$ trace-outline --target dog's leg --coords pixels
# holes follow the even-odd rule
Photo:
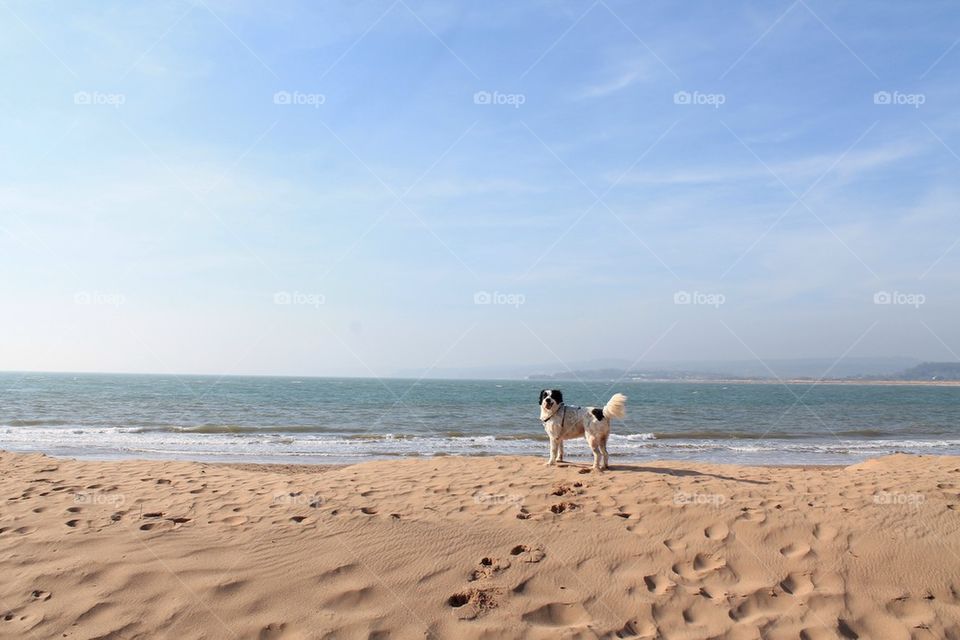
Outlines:
[[[609,434],[603,436],[600,441],[603,460],[602,461],[602,468],[605,470],[609,469],[609,457],[607,447],[607,443],[609,435]]]
[[[600,465],[601,455],[600,439],[594,436],[587,435],[587,441],[593,453],[594,457],[593,471],[599,472],[602,470]]]
[[[558,455],[557,462],[564,462],[564,447],[563,440],[559,438],[558,449]]]
[[[548,467],[556,464],[557,457],[558,453],[558,440],[551,436],[550,439],[550,454],[549,459],[547,463],[545,463]]]

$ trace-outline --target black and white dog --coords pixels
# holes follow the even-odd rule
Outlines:
[[[561,390],[545,389],[540,392],[540,418],[550,439],[550,456],[547,465],[553,465],[563,461],[563,440],[584,436],[594,455],[593,470],[598,471],[608,468],[607,440],[610,434],[610,418],[624,418],[625,413],[627,397],[620,393],[615,393],[603,408],[569,406],[564,404]]]

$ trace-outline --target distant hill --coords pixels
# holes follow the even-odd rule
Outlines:
[[[926,362],[903,371],[897,379],[908,380],[953,381],[960,380],[960,363],[956,362]]]
[[[619,379],[632,380],[730,380],[799,379],[817,379],[824,377],[831,379],[899,379],[904,371],[919,364],[918,360],[911,358],[851,358],[839,360],[824,358],[803,359],[771,359],[760,362],[755,360],[743,361],[651,363],[642,368],[576,368],[572,370],[527,375],[527,379],[554,380],[615,380]]]
[[[762,362],[757,360],[650,362],[639,363],[627,359],[609,358],[566,362],[567,367],[557,363],[533,365],[509,363],[499,366],[417,369],[404,369],[394,373],[397,377],[459,379],[599,380],[763,380],[790,379],[869,380],[960,380],[960,363],[924,363],[917,358],[897,357],[871,358],[867,357],[841,358],[766,359]]]
[[[562,372],[550,374],[534,374],[527,377],[532,380],[597,380],[601,381],[624,380],[640,381],[645,380],[654,380],[658,381],[667,380],[707,380],[760,379],[752,376],[737,376],[730,374],[699,371],[671,370],[635,370],[627,371],[616,369],[598,369],[596,370],[582,370]]]

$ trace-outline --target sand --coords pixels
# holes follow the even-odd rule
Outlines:
[[[247,466],[151,461],[95,462],[1,453],[0,468],[0,637],[5,638],[738,638],[960,638],[960,458],[896,455],[847,467],[777,468],[666,462],[619,466],[604,474],[581,473],[582,465],[546,468],[540,459],[514,457],[401,459],[335,468]]]

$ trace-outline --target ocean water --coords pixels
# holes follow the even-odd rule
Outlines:
[[[628,418],[614,422],[609,448],[613,462],[680,459],[760,464],[845,464],[898,451],[928,454],[960,454],[960,387],[902,386],[656,383],[622,382],[612,385],[602,382],[475,381],[25,373],[0,373],[0,449],[97,459],[140,458],[259,462],[339,463],[397,456],[473,455],[513,454],[546,456],[548,442],[538,417],[537,396],[543,386],[560,387],[568,404],[602,406],[614,391],[628,394]],[[567,458],[586,461],[591,456],[580,439],[567,444]]]

